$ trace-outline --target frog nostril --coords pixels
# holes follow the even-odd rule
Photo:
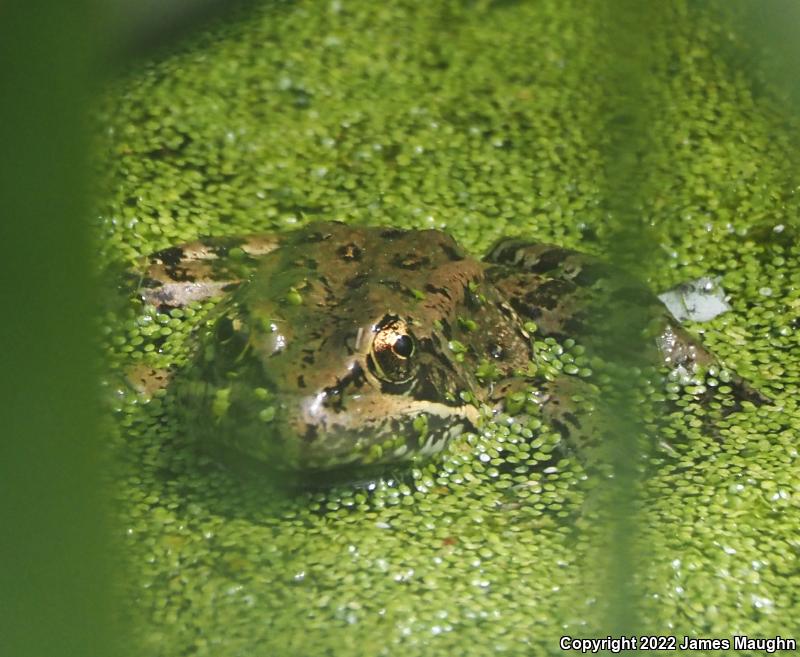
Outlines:
[[[349,261],[357,261],[361,259],[362,249],[356,244],[351,242],[338,248],[337,253],[342,260]]]

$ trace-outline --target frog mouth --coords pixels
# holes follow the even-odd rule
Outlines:
[[[443,450],[450,440],[467,429],[477,425],[479,414],[477,409],[470,405],[450,405],[443,403],[406,397],[371,399],[349,399],[347,411],[326,405],[325,392],[313,396],[302,399],[296,419],[287,429],[287,433],[296,437],[293,461],[298,469],[323,470],[348,466],[366,466],[395,463],[429,457]]]
[[[180,413],[195,426],[199,438],[266,464],[275,471],[298,474],[334,470],[352,469],[420,460],[443,450],[450,440],[468,428],[477,426],[479,414],[475,405],[417,398],[411,389],[402,394],[391,394],[367,386],[351,387],[343,385],[321,389],[312,394],[277,390],[269,384],[257,387],[252,384],[252,377],[224,379],[225,386],[206,382],[188,383],[177,388]]]

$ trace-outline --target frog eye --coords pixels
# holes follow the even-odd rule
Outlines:
[[[414,370],[412,358],[416,349],[414,339],[409,330],[406,322],[395,316],[387,316],[374,327],[374,336],[368,360],[369,369],[381,380],[393,383],[403,383],[410,379]]]

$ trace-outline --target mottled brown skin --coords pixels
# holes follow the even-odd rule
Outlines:
[[[209,239],[159,252],[149,257],[141,291],[146,302],[167,307],[225,294],[199,335],[198,357],[177,386],[178,401],[195,431],[209,439],[284,469],[298,471],[328,470],[348,465],[378,465],[418,459],[441,450],[450,438],[478,421],[477,403],[496,404],[526,381],[519,374],[533,357],[530,337],[523,326],[526,319],[534,319],[541,334],[594,341],[598,350],[615,347],[615,336],[603,335],[595,318],[607,309],[603,298],[621,297],[627,303],[642,307],[657,329],[650,343],[650,361],[687,369],[716,362],[712,355],[678,324],[648,290],[598,260],[560,247],[509,240],[498,242],[481,262],[467,255],[450,236],[435,230],[410,231],[350,226],[334,222],[313,224],[279,237],[269,234],[233,239]],[[572,401],[581,397],[586,383],[567,376],[555,381],[536,381],[543,416],[567,438],[592,431]],[[494,364],[497,374],[492,383],[478,381],[475,372],[486,360]],[[742,383],[737,390],[743,398],[759,396]]]

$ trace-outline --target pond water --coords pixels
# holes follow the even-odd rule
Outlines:
[[[99,148],[107,189],[99,210],[104,262],[133,264],[138,256],[201,236],[283,230],[320,219],[409,228],[442,227],[477,256],[501,235],[519,235],[603,255],[645,278],[656,292],[702,277],[719,278],[733,309],[694,327],[726,363],[772,397],[774,405],[743,408],[710,426],[685,390],[636,387],[640,403],[619,430],[653,422],[645,402],[672,393],[675,406],[656,440],[619,439],[633,464],[611,479],[585,459],[566,457],[542,469],[550,448],[524,418],[500,416],[478,435],[462,435],[441,459],[364,487],[344,485],[286,495],[223,467],[194,444],[173,419],[169,391],[148,400],[129,390],[116,396],[111,449],[118,465],[111,491],[118,501],[120,549],[128,566],[121,580],[138,655],[419,655],[560,654],[559,637],[598,638],[626,634],[730,638],[734,635],[798,637],[798,428],[800,293],[796,148],[792,115],[756,68],[743,68],[742,36],[714,11],[688,2],[618,14],[576,2],[333,2],[268,3],[213,28],[131,72],[106,94],[99,119],[105,129]],[[204,308],[157,315],[135,302],[107,315],[107,348],[114,379],[138,363],[153,367],[183,362]]]

